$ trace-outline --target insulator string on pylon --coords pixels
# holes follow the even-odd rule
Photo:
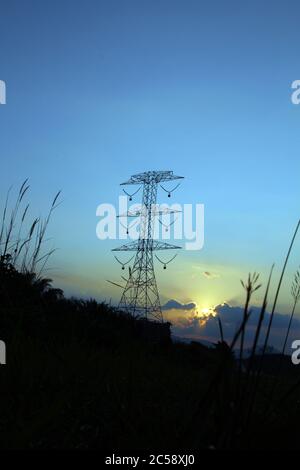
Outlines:
[[[122,266],[122,270],[124,270],[126,265],[130,263],[134,257],[133,255],[127,262],[123,262],[119,260],[115,255],[114,257],[118,263]]]
[[[124,193],[129,197],[129,201],[132,201],[133,196],[138,193],[141,188],[141,185],[135,192],[131,194],[129,193],[124,189],[123,190]]]
[[[179,187],[181,183],[178,183],[172,190],[168,190],[161,185],[160,186],[167,194],[168,192],[168,197],[171,197],[171,194]]]
[[[155,256],[158,261],[163,265],[163,269],[166,269],[167,265],[170,263],[176,258],[177,254],[175,254],[169,261],[165,262],[162,260],[156,255]]]

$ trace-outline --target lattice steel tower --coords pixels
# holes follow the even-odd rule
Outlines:
[[[140,217],[140,224],[139,239],[111,251],[136,251],[132,268],[129,268],[129,273],[121,298],[119,305],[120,309],[136,317],[145,318],[162,322],[163,319],[158,290],[155,276],[153,254],[154,250],[160,250],[179,249],[180,247],[166,243],[160,242],[153,239],[155,219],[156,216],[168,214],[175,212],[169,209],[163,210],[158,210],[156,202],[157,196],[158,185],[164,182],[180,179],[184,177],[174,176],[172,171],[147,171],[133,176],[121,185],[143,185],[143,193],[141,209],[135,212],[128,212],[118,217]],[[169,198],[172,191],[167,190]],[[131,197],[125,190],[124,192],[128,195]]]

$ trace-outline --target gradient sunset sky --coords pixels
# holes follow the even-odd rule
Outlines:
[[[185,177],[172,202],[205,204],[205,244],[201,252],[182,251],[165,272],[158,263],[157,274],[162,304],[173,298],[183,304],[194,302],[199,312],[225,302],[234,306],[242,305],[244,294],[239,281],[250,271],[259,271],[264,284],[272,263],[276,262],[274,283],[278,277],[293,231],[299,217],[300,133],[300,107],[291,103],[291,83],[300,78],[299,48],[300,36],[299,21],[300,7],[297,1],[273,2],[137,0],[116,1],[76,0],[31,1],[2,0],[0,6],[0,79],[5,80],[7,88],[7,104],[0,107],[1,203],[10,184],[17,186],[28,176],[31,184],[31,211],[33,215],[45,214],[54,194],[62,188],[62,203],[55,213],[48,232],[58,250],[51,260],[49,275],[68,295],[89,296],[118,302],[120,291],[107,283],[106,279],[119,281],[121,272],[110,250],[119,245],[119,241],[99,241],[96,236],[96,207],[103,202],[116,204],[120,193],[119,184],[138,172],[150,170],[170,170]],[[282,313],[290,312],[290,280],[300,261],[300,240],[295,245],[277,310]],[[263,292],[258,291],[253,301],[258,306]],[[159,199],[167,202],[165,193]]]

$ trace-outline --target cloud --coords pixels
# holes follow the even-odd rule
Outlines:
[[[216,306],[215,310],[218,314],[221,320],[230,325],[236,325],[236,323],[242,321],[244,311],[243,307],[237,306],[231,306],[226,303]],[[275,313],[273,318],[272,327],[275,329],[281,328],[285,328],[288,326],[290,315],[286,314]],[[256,327],[260,316],[261,308],[259,307],[252,307],[250,317],[248,321],[248,326]],[[265,327],[268,325],[270,317],[270,313],[266,312],[264,317],[263,326]],[[296,328],[300,328],[300,321],[297,317],[293,319],[293,326]]]
[[[195,308],[196,308],[196,304],[192,302],[187,304],[183,304],[173,299],[171,299],[165,303],[162,307],[162,310],[174,310],[172,309],[181,310],[191,310]]]
[[[219,278],[221,276],[217,273],[210,272],[208,271],[204,271],[202,274],[208,279],[212,280],[213,279]]]
[[[196,339],[207,339],[211,341],[218,341],[220,337],[219,326],[217,320],[218,316],[222,322],[224,337],[227,342],[231,341],[234,335],[241,324],[243,317],[243,307],[239,306],[233,306],[226,303],[218,305],[214,309],[216,315],[210,315],[206,318],[202,318],[197,312],[189,312],[190,314],[175,319],[175,321],[169,320],[173,323],[172,331],[177,336],[188,337]],[[282,347],[289,321],[290,315],[275,313],[273,319],[269,343],[268,344],[280,349]],[[254,339],[260,313],[260,307],[252,307],[251,314],[247,324],[245,339],[246,341],[246,347],[250,347]],[[287,351],[294,339],[300,339],[300,318],[294,317],[287,347]],[[270,313],[266,312],[261,331],[259,341],[259,345],[263,342],[266,333],[270,318]]]

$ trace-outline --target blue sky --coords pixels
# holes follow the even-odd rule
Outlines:
[[[291,104],[291,83],[300,77],[298,53],[300,8],[296,1],[269,2],[134,1],[31,1],[2,0],[0,8],[0,78],[7,84],[7,105],[0,106],[1,200],[10,184],[18,185],[28,176],[32,185],[31,200],[33,214],[45,213],[52,197],[59,188],[63,191],[62,202],[49,228],[49,234],[59,249],[51,262],[51,273],[56,283],[63,286],[68,294],[89,295],[117,300],[120,293],[104,281],[107,277],[119,279],[119,266],[112,262],[112,242],[101,242],[96,237],[96,207],[102,202],[116,203],[120,190],[118,184],[139,171],[168,169],[187,177],[174,197],[174,203],[205,203],[205,247],[199,252],[182,252],[170,267],[167,276],[157,268],[163,301],[176,297],[179,302],[195,302],[203,309],[226,301],[239,305],[244,297],[238,280],[252,270],[260,271],[264,281],[272,263],[276,262],[277,276],[299,215],[299,191],[300,107]],[[290,277],[298,265],[300,245],[297,241],[279,304],[281,311],[288,313]],[[216,273],[213,280],[202,275],[205,271]]]

